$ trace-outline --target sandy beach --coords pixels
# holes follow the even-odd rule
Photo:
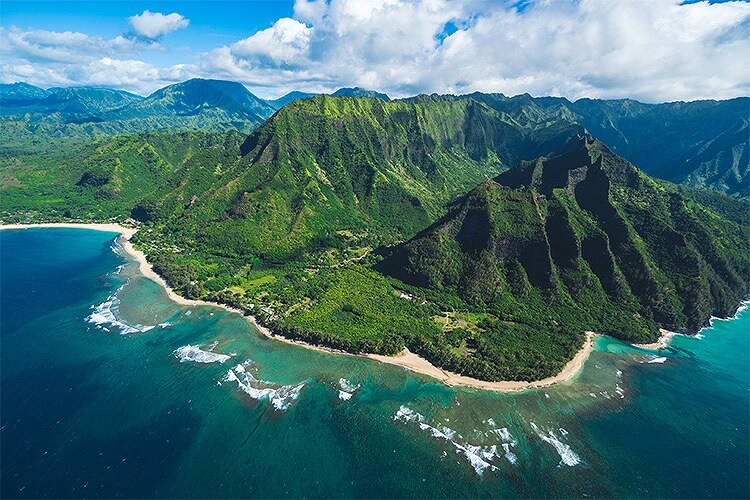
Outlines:
[[[44,228],[74,228],[94,230],[108,232],[119,233],[123,235],[126,239],[130,239],[137,232],[137,228],[127,227],[112,223],[41,223],[39,224],[15,224],[1,225],[0,230],[6,229],[10,230],[15,229]]]
[[[676,334],[675,332],[672,332],[665,329],[660,329],[660,336],[656,342],[648,344],[631,344],[634,346],[642,349],[653,350],[662,350],[667,348],[672,339]]]
[[[429,376],[449,386],[459,386],[503,392],[512,392],[544,387],[571,380],[582,368],[594,347],[595,332],[586,332],[586,340],[583,346],[558,374],[541,380],[531,382],[519,381],[485,381],[457,374],[437,367],[424,358],[406,349],[394,357],[375,354],[355,354],[340,350],[312,344],[299,340],[289,339],[276,334],[258,322],[257,318],[244,312],[220,303],[185,298],[174,292],[160,275],[156,273],[148,262],[144,253],[134,248],[130,240],[138,229],[115,224],[55,223],[46,224],[21,224],[1,225],[0,229],[55,228],[78,228],[119,233],[123,236],[118,240],[124,251],[136,259],[139,265],[139,273],[162,286],[171,300],[181,305],[189,306],[204,305],[218,307],[242,315],[256,327],[259,332],[268,338],[294,345],[331,354],[361,357],[399,366],[421,374]]]
[[[506,392],[520,391],[528,389],[545,387],[570,380],[580,371],[593,349],[595,337],[595,333],[586,331],[586,340],[584,345],[577,353],[565,366],[561,372],[556,375],[540,380],[531,382],[519,381],[485,381],[457,374],[440,368],[432,364],[427,360],[406,349],[396,356],[392,357],[373,354],[364,355],[368,358],[405,367],[413,371],[433,377],[450,386],[463,386],[487,390]]]

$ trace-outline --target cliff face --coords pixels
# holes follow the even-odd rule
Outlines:
[[[577,308],[584,312],[579,325],[584,329],[595,329],[627,339],[646,338],[655,325],[676,329],[694,330],[706,324],[710,315],[728,315],[750,290],[750,231],[746,221],[732,220],[731,215],[740,203],[726,197],[710,208],[700,203],[690,191],[654,181],[598,141],[583,136],[558,155],[523,163],[472,190],[450,214],[397,249],[382,265],[386,271],[414,285],[452,290],[468,302],[496,311],[500,315],[513,314],[513,306],[537,294],[549,298],[546,307],[559,309],[564,317]],[[625,312],[612,321],[596,314],[611,309]],[[593,300],[602,303],[592,308]]]

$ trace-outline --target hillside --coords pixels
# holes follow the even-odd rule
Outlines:
[[[635,342],[654,338],[657,326],[678,330],[694,331],[707,324],[708,317],[730,315],[750,290],[750,224],[732,212],[738,208],[748,216],[747,205],[723,197],[713,209],[703,205],[690,191],[654,181],[608,149],[603,143],[583,136],[560,154],[521,164],[472,190],[446,217],[393,251],[381,264],[381,270],[414,286],[437,292],[437,296],[456,297],[473,310],[490,313],[496,318],[480,326],[484,333],[467,336],[481,354],[503,358],[520,349],[539,349],[537,354],[564,347],[574,335],[589,329]],[[463,360],[439,351],[430,353],[442,364],[457,366],[479,360]]]
[[[750,146],[748,146],[750,98],[740,98],[723,101],[704,101],[646,104],[627,99],[615,100],[583,99],[573,102],[563,98],[520,96],[509,98],[499,94],[477,94],[471,96],[523,123],[547,120],[562,120],[581,124],[595,137],[605,143],[614,151],[652,176],[699,188],[717,190],[741,198],[750,198]]]
[[[499,120],[523,134],[538,130],[580,126],[650,175],[696,188],[717,190],[742,199],[750,199],[750,149],[748,145],[750,98],[739,98],[722,101],[705,101],[646,104],[627,99],[611,100],[583,99],[573,102],[564,98],[475,93],[467,96],[420,96],[399,100],[419,104],[434,99],[472,100],[494,110]],[[268,101],[258,98],[239,83],[219,80],[194,79],[164,87],[145,98],[117,90],[79,87],[43,89],[22,83],[0,85],[0,141],[4,146],[27,153],[38,150],[37,142],[51,139],[68,142],[93,139],[124,133],[165,132],[180,130],[199,130],[205,132],[221,132],[232,129],[248,133],[264,122],[277,110],[294,101],[314,97],[310,93],[292,92],[276,100]],[[338,89],[332,96],[389,99],[387,95],[356,87]]]
[[[41,136],[65,139],[90,139],[119,134],[187,129],[208,132],[221,132],[231,129],[249,132],[270,117],[277,108],[272,104],[255,96],[239,83],[217,80],[194,79],[162,88],[145,98],[117,90],[82,87],[52,88],[43,97],[32,97],[33,93],[24,86],[26,99],[3,98],[2,115],[5,129],[0,136],[5,142],[22,148]],[[13,96],[22,92],[18,83],[3,89],[3,95]]]
[[[579,129],[568,126],[537,131],[532,136],[504,122],[493,110],[470,99],[441,97],[389,102],[378,99],[317,97],[292,102],[248,137],[241,148],[242,159],[235,165],[224,169],[220,181],[183,212],[178,212],[184,227],[194,227],[196,240],[217,243],[225,252],[277,260],[288,260],[306,249],[343,243],[342,231],[347,233],[346,239],[369,245],[390,243],[413,235],[445,212],[445,204],[485,179],[490,178],[522,158],[530,158],[553,150]]]

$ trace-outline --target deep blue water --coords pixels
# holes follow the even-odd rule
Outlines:
[[[115,234],[73,229],[0,230],[0,497],[576,497],[587,496],[747,498],[750,493],[750,313],[744,310],[735,320],[717,320],[697,338],[677,336],[669,350],[654,354],[602,337],[578,378],[568,384],[516,394],[501,394],[446,387],[402,369],[362,359],[315,352],[263,338],[241,317],[213,307],[183,307],[170,302],[161,287],[137,274],[137,269],[114,251]],[[665,363],[648,363],[659,356],[667,357]]]

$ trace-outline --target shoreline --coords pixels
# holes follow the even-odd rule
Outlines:
[[[438,380],[451,387],[460,386],[500,392],[516,392],[536,388],[542,388],[571,380],[580,372],[593,349],[597,334],[593,332],[586,332],[586,339],[584,345],[576,354],[563,368],[558,374],[536,381],[486,381],[462,375],[442,369],[434,365],[427,360],[405,348],[401,353],[393,357],[367,353],[364,357],[404,367],[413,371],[427,375]]]
[[[462,375],[441,369],[426,359],[410,351],[406,348],[396,356],[389,356],[374,354],[357,354],[284,337],[273,332],[267,327],[260,324],[255,316],[223,304],[202,300],[188,299],[177,294],[148,262],[144,253],[134,248],[130,240],[138,229],[110,223],[41,223],[39,224],[18,224],[0,225],[0,230],[39,228],[77,228],[116,233],[122,235],[116,239],[125,252],[137,261],[139,273],[163,287],[169,299],[178,304],[186,306],[209,306],[218,307],[243,316],[266,338],[275,340],[325,353],[365,358],[405,368],[413,372],[428,376],[450,387],[463,387],[501,392],[516,392],[534,388],[541,388],[571,380],[580,372],[593,349],[596,333],[586,331],[586,339],[583,346],[558,374],[536,381],[486,381]]]
[[[634,343],[630,345],[641,349],[650,350],[663,350],[667,348],[671,342],[673,338],[678,333],[661,328],[659,328],[660,336],[655,342],[647,344],[640,344]]]
[[[17,230],[37,228],[63,228],[86,229],[105,232],[119,233],[128,240],[136,233],[138,229],[124,226],[114,223],[39,223],[37,224],[10,224],[0,225],[0,230]]]

